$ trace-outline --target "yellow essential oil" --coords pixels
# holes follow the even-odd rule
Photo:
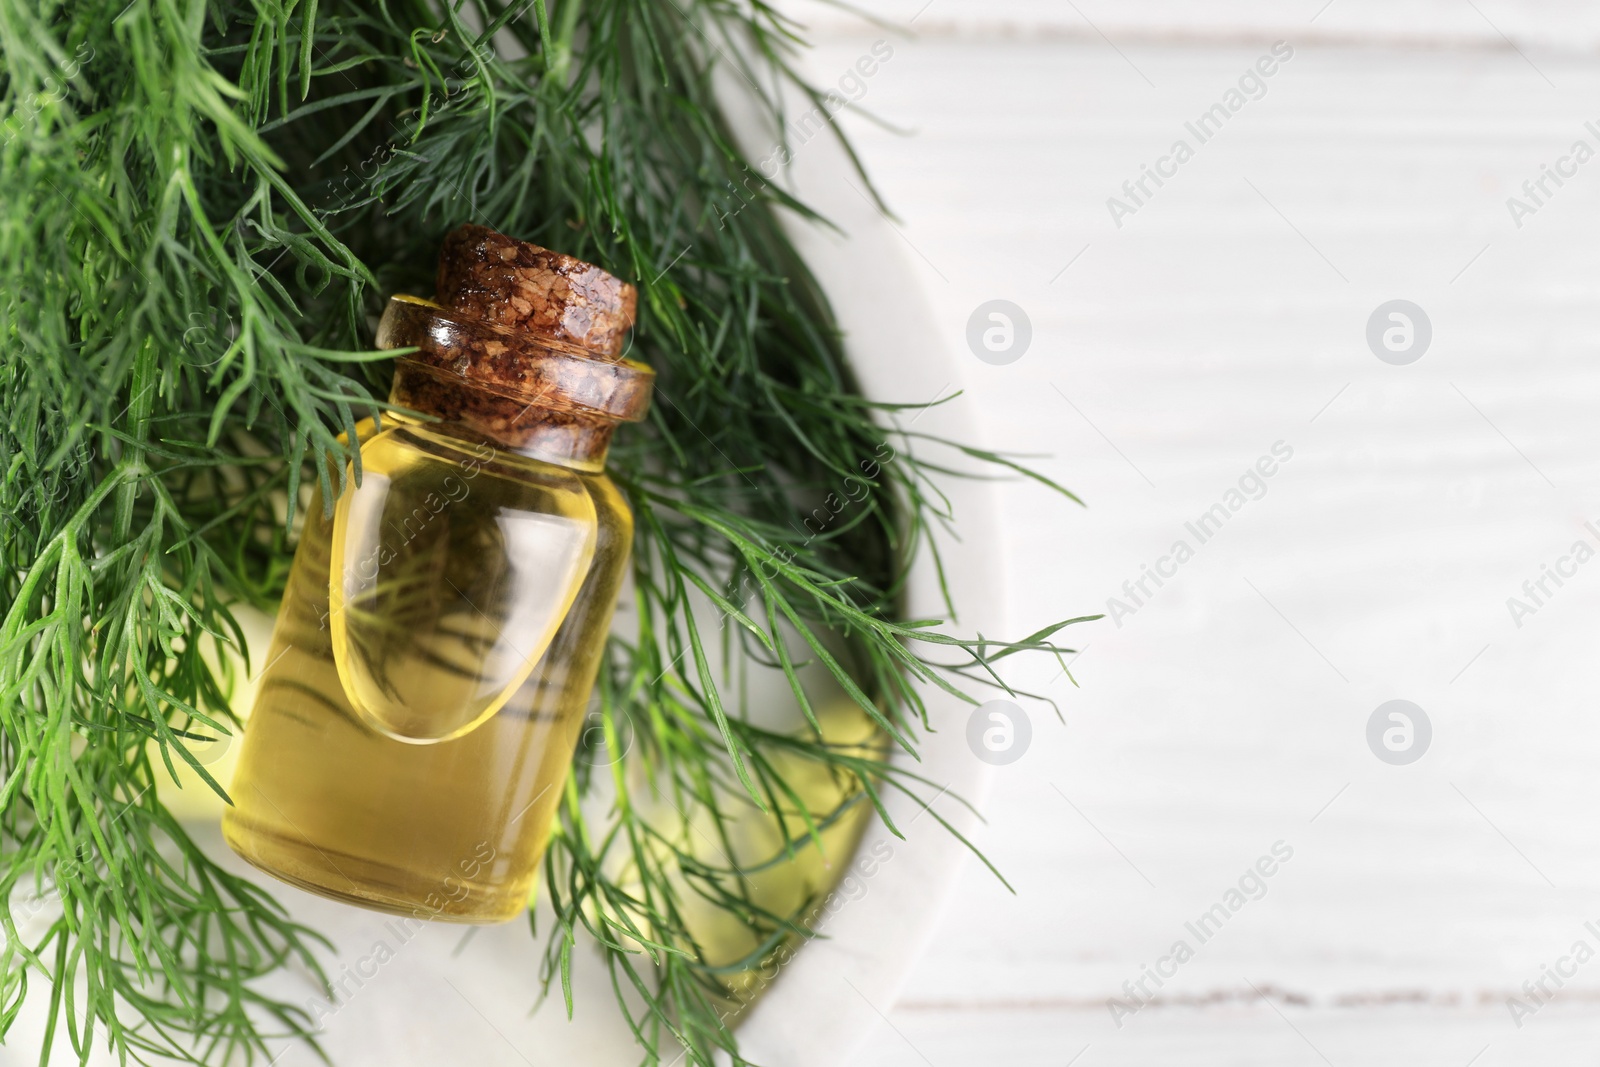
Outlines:
[[[743,880],[751,905],[770,915],[788,917],[811,930],[845,901],[865,890],[859,877],[849,880],[860,840],[874,811],[854,775],[794,752],[778,751],[771,755],[772,768],[796,794],[779,798],[777,811],[763,811],[734,786],[721,791],[724,813],[731,816],[720,834],[710,825],[691,827],[690,847],[705,864],[734,863],[748,871]],[[683,920],[708,966],[726,969],[721,977],[727,989],[726,1008],[734,1016],[765,992],[805,939],[793,934],[753,963],[766,938],[738,915],[714,903],[684,884]],[[836,750],[866,759],[882,759],[889,738],[854,701],[844,697],[815,709],[821,740]],[[796,797],[821,825],[817,843],[805,836],[805,824]]]
[[[593,557],[597,512],[577,473],[542,462],[503,457],[487,444],[472,453],[445,436],[405,426],[368,439],[362,446],[363,481],[343,494],[337,504],[331,536],[331,573],[343,579],[330,584],[328,614],[334,661],[347,698],[379,730],[401,740],[428,741],[457,737],[482,724],[505,704],[534,669],[572,605]]]
[[[636,307],[634,289],[591,265],[476,227],[462,227],[445,239],[436,303],[403,296],[392,299],[379,329],[379,347],[419,349],[398,360],[392,402],[438,421],[404,417],[360,425],[361,482],[352,476],[329,516],[319,495],[311,501],[241,751],[223,831],[231,847],[257,867],[308,890],[360,905],[430,919],[483,923],[512,919],[526,907],[594,682],[629,557],[633,523],[627,505],[602,468],[615,425],[644,417],[651,371],[616,356]]]

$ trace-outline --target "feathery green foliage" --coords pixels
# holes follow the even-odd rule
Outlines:
[[[710,1063],[714,1049],[737,1049],[719,1006],[723,972],[706,964],[683,918],[675,872],[759,933],[765,950],[805,932],[793,916],[764,914],[747,899],[741,870],[706,863],[677,832],[641,815],[634,767],[681,812],[724,819],[719,792],[731,785],[772,808],[796,800],[771,756],[796,751],[858,781],[864,803],[926,785],[901,767],[748,723],[707,646],[782,670],[810,716],[799,667],[817,662],[907,750],[926,721],[918,686],[1002,685],[993,662],[1018,650],[1051,650],[1056,626],[1014,643],[958,639],[896,611],[909,559],[949,512],[925,465],[855,391],[824,297],[780,228],[773,205],[807,213],[771,184],[747,207],[733,187],[751,172],[729,135],[712,83],[719,63],[757,86],[789,81],[797,29],[757,0],[405,0],[84,0],[76,4],[0,2],[0,627],[0,1031],[30,994],[50,998],[51,1042],[219,1064],[265,1052],[272,1036],[314,1037],[307,1015],[256,993],[256,979],[292,961],[317,972],[317,935],[294,924],[267,893],[210,861],[158,801],[152,785],[181,759],[211,781],[180,739],[237,728],[220,650],[243,643],[229,605],[273,606],[284,584],[303,477],[345,469],[340,435],[382,406],[390,364],[369,349],[372,317],[389,292],[428,292],[439,237],[468,220],[595,261],[641,285],[635,355],[656,367],[660,383],[652,421],[623,435],[610,466],[636,511],[636,636],[613,639],[599,689],[604,734],[638,739],[608,778],[578,762],[548,859],[546,884],[555,915],[544,982],[562,982],[583,931],[600,943],[648,1062]],[[868,491],[816,530],[805,521],[848,477]],[[837,812],[805,812],[784,852],[810,847]],[[614,793],[603,820],[579,805],[593,789]],[[640,877],[624,887],[607,874],[621,852]],[[697,600],[724,622],[709,634]]]

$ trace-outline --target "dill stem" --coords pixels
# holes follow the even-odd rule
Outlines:
[[[550,34],[549,17],[545,0],[533,0],[542,55],[547,75],[554,76],[553,64],[556,57],[556,51]]]
[[[573,54],[573,46],[582,0],[560,0],[558,12],[559,24],[550,63],[550,77],[562,88],[566,88],[567,74]]]
[[[154,404],[154,388],[156,377],[156,346],[154,337],[146,337],[138,350],[130,383],[131,399],[128,408],[130,435],[136,443],[123,456],[122,465],[130,474],[120,482],[117,490],[114,525],[117,543],[125,543],[131,532],[133,511],[142,479],[137,474],[145,468],[146,456],[144,445],[148,439],[149,423]]]

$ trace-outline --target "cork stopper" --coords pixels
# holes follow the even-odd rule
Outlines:
[[[635,287],[596,266],[528,242],[516,240],[482,226],[467,224],[452,231],[444,240],[439,262],[435,300],[469,317],[535,334],[555,342],[574,344],[602,356],[617,357],[636,317],[637,293]]]
[[[416,348],[397,360],[391,402],[467,428],[513,448],[598,466],[618,422],[643,420],[648,409],[654,375],[650,368],[619,356],[636,311],[636,288],[591,264],[476,226],[462,226],[444,238],[434,302],[402,294],[391,298],[378,328],[378,348]]]

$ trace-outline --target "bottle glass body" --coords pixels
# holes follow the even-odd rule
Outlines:
[[[362,424],[362,487],[348,487],[329,517],[319,493],[312,498],[240,756],[223,828],[230,846],[255,865],[311,891],[381,910],[457,922],[496,922],[514,918],[527,903],[569,768],[628,563],[633,520],[622,496],[604,472],[534,458],[448,428],[387,419],[382,433]]]

